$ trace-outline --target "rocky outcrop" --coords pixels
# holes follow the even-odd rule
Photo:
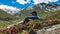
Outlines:
[[[59,25],[55,25],[50,28],[42,29],[37,31],[37,34],[60,34],[60,23]]]

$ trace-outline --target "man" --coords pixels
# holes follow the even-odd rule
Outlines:
[[[34,11],[32,12],[32,16],[27,16],[24,21],[23,24],[27,23],[31,20],[30,19],[34,20],[38,19],[39,20],[43,20],[43,18],[41,16],[40,19],[37,15],[37,13],[38,12]]]

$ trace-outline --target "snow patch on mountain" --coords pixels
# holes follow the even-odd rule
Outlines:
[[[20,9],[13,7],[5,5],[0,5],[0,9],[1,9],[8,13],[13,15],[14,14],[20,11]]]

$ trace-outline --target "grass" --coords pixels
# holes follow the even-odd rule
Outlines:
[[[0,20],[10,20],[14,19],[15,18],[15,17],[9,14],[2,10],[0,10]],[[14,17],[14,18],[13,18],[13,17]]]
[[[2,10],[0,10],[0,29],[4,29],[9,25],[16,23],[18,20],[16,19],[19,19],[14,16],[9,14]]]

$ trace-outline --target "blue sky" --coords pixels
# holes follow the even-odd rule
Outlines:
[[[48,2],[51,4],[56,4],[60,5],[60,0],[56,1],[58,2]]]
[[[24,8],[29,6],[33,6],[34,4],[35,3],[36,3],[36,1],[34,2],[35,1],[31,0],[27,3],[23,4],[20,2],[20,3],[16,1],[18,0],[0,0],[0,4],[2,4],[14,7],[19,8]],[[45,0],[42,1],[40,0],[40,2],[47,2],[51,4],[51,3],[60,4],[60,0],[57,1],[53,0],[53,3],[52,0],[48,1],[49,0],[43,1]],[[26,2],[27,2],[27,0],[23,0]],[[39,2],[38,0],[37,4]],[[54,1],[55,1],[55,2],[54,3]]]
[[[17,0],[1,0],[3,1],[0,0],[0,3],[6,5],[15,7],[20,8],[22,8],[34,5],[33,3],[35,3],[31,0],[31,2],[30,3],[24,4],[20,4],[17,2],[15,1]]]

